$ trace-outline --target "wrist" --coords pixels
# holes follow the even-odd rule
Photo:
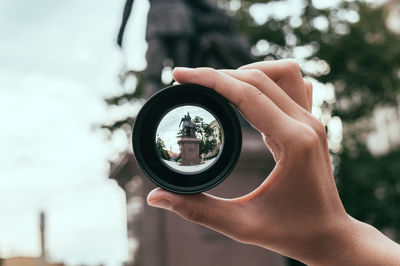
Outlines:
[[[309,265],[375,265],[398,265],[400,258],[400,246],[388,238],[371,225],[361,222],[349,216],[349,217],[336,227],[333,227],[331,231],[321,235],[318,246],[320,247],[315,253],[304,261]]]
[[[344,262],[347,255],[357,242],[359,238],[360,230],[357,229],[359,226],[354,219],[347,215],[335,218],[325,222],[324,225],[319,228],[315,228],[306,244],[307,251],[299,260],[308,265],[348,265]]]
[[[315,221],[310,220],[307,226],[301,229],[289,230],[285,233],[278,245],[262,245],[267,248],[271,249],[284,255],[300,261],[308,265],[339,265],[336,263],[331,263],[336,261],[357,241],[357,237],[354,233],[354,229],[355,225],[353,219],[344,212],[341,215],[335,215],[332,219],[332,216],[326,216],[322,219],[314,220]]]

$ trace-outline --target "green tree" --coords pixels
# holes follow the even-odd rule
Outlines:
[[[255,12],[257,8],[266,12],[280,5],[284,6],[290,1],[271,1],[241,0],[233,11],[231,3],[239,1],[223,1],[239,22],[240,30],[248,36],[253,46],[253,54],[259,59],[275,59],[296,57],[299,50],[306,54],[299,59],[305,75],[309,76],[324,84],[334,85],[336,97],[336,102],[324,102],[321,107],[323,113],[328,114],[325,118],[326,125],[333,116],[339,116],[344,126],[342,149],[333,149],[333,161],[339,189],[344,205],[350,214],[381,229],[390,229],[400,237],[400,212],[398,208],[400,189],[400,167],[399,148],[395,147],[382,156],[374,156],[366,145],[366,136],[374,126],[370,118],[375,109],[385,106],[398,109],[400,90],[400,37],[387,28],[387,15],[395,1],[389,1],[379,4],[369,1],[343,1],[334,6],[326,7],[318,6],[318,1],[304,1],[304,5],[299,6],[299,12],[279,16],[272,13],[263,20],[256,17]],[[316,66],[313,71],[309,66]]]
[[[198,116],[196,116],[193,120],[193,121],[196,125],[196,130],[198,138],[201,140],[199,148],[200,150],[200,155],[209,153],[210,152],[216,149],[217,141],[211,137],[213,133],[213,129],[211,128],[210,124],[204,122],[204,119]]]
[[[167,150],[164,142],[160,137],[157,137],[156,143],[156,147],[162,159],[166,160],[170,160],[170,157]]]

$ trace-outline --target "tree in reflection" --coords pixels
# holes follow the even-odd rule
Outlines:
[[[197,137],[201,140],[200,145],[200,156],[205,155],[212,152],[216,149],[217,145],[217,141],[214,137],[213,139],[213,134],[214,130],[211,128],[210,124],[204,122],[204,119],[198,116],[196,116],[193,120],[196,126],[196,132],[197,130],[199,137]]]
[[[170,160],[170,157],[167,150],[166,149],[165,142],[159,137],[157,137],[156,143],[156,147],[158,151],[161,158],[166,160]]]

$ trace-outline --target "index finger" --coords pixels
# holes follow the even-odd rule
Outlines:
[[[239,68],[239,70],[250,69],[257,69],[263,72],[270,78],[279,85],[282,89],[284,91],[298,104],[308,111],[310,111],[311,107],[310,103],[307,96],[307,89],[301,73],[301,69],[299,65],[295,60],[291,59],[282,59],[284,60],[269,61],[265,61],[257,62],[246,65]]]
[[[268,136],[276,136],[283,137],[288,130],[288,124],[293,123],[291,118],[280,109],[265,95],[256,88],[249,84],[236,79],[228,75],[215,70],[211,68],[199,68],[195,69],[185,68],[175,68],[173,73],[175,80],[181,83],[192,83],[197,84],[214,89],[217,92],[233,103],[253,126],[261,132]]]

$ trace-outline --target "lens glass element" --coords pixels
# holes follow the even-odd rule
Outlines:
[[[219,122],[213,114],[203,108],[192,105],[183,105],[175,108],[169,111],[160,121],[157,128],[155,143],[156,150],[162,162],[171,169],[177,172],[188,174],[196,174],[204,171],[214,164],[217,160],[223,148],[224,136],[223,131]]]

